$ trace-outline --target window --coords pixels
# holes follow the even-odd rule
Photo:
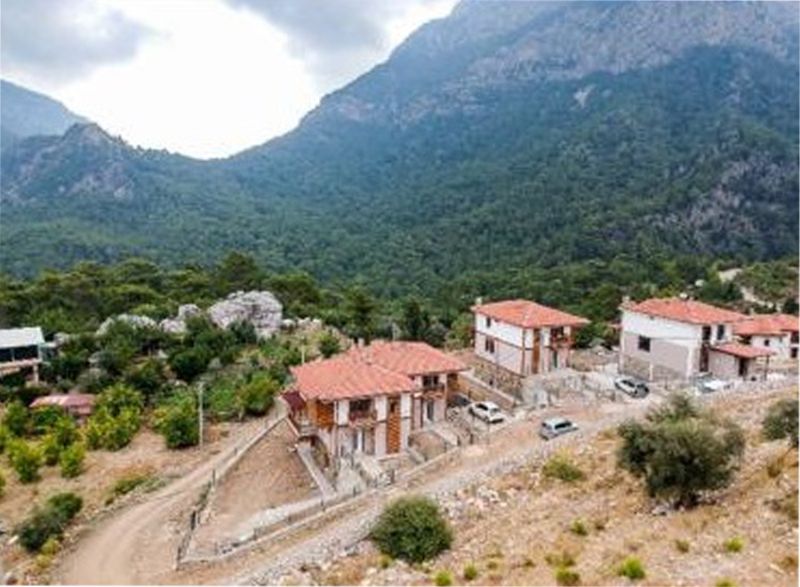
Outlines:
[[[711,327],[709,326],[703,326],[702,329],[702,340],[705,342],[709,341],[711,337]]]
[[[650,352],[651,342],[651,338],[643,336],[638,336],[638,350],[645,352]]]
[[[485,352],[492,354],[496,353],[495,352],[495,347],[494,340],[490,338],[486,338],[484,342],[484,348]]]
[[[486,328],[491,328],[492,324],[492,320],[489,316],[485,317],[485,324]]]
[[[422,377],[423,389],[432,389],[438,386],[439,382],[439,378],[438,375],[425,375]]]
[[[725,326],[723,325],[718,325],[717,328],[716,338],[719,340],[723,339],[725,336]]]
[[[792,359],[797,359],[798,357],[798,349],[796,348],[792,348],[790,352],[790,355]]]
[[[800,339],[800,333],[797,332],[793,332],[791,335],[791,342],[793,343],[797,343]]]
[[[765,338],[764,341],[764,347],[770,347],[771,341],[769,338]]]

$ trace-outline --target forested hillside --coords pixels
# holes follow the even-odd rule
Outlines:
[[[112,260],[134,253],[173,263],[211,263],[233,248],[248,251],[273,271],[305,270],[326,282],[361,280],[383,295],[417,292],[434,295],[493,287],[514,294],[545,287],[530,281],[568,274],[597,275],[619,266],[639,275],[670,258],[700,254],[704,259],[766,260],[796,253],[798,228],[798,77],[797,6],[737,3],[462,3],[449,18],[428,24],[402,44],[388,61],[324,100],[292,133],[224,161],[200,162],[165,153],[133,149],[93,127],[77,127],[61,138],[27,140],[3,156],[2,268],[24,275],[44,266],[65,266],[78,259]]]

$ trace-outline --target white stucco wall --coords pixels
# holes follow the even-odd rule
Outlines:
[[[387,414],[387,398],[384,396],[379,396],[373,399],[373,406],[376,412],[376,421],[382,421],[386,420]]]
[[[349,412],[349,400],[341,400],[336,402],[335,403],[335,413],[336,423],[339,425],[344,425],[348,424]]]

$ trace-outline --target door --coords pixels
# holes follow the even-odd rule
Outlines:
[[[425,408],[426,418],[428,422],[433,422],[435,417],[434,415],[435,401],[430,399],[425,401]]]
[[[400,411],[400,402],[399,398],[393,398],[388,400],[387,435],[386,444],[388,453],[397,453],[400,449],[401,430]]]
[[[353,431],[352,442],[353,453],[359,453],[364,452],[364,430],[360,428]]]

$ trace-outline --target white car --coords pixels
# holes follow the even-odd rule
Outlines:
[[[614,380],[614,384],[616,388],[630,396],[636,398],[644,397],[649,394],[649,388],[645,383],[631,377],[620,377]]]
[[[546,440],[549,440],[561,435],[577,431],[578,429],[577,425],[565,418],[559,417],[555,417],[542,421],[539,432],[540,437]]]
[[[482,401],[470,404],[467,411],[472,415],[490,424],[498,423],[504,421],[504,416],[499,407],[491,401]]]
[[[732,384],[731,382],[718,379],[710,379],[702,381],[698,385],[698,390],[702,393],[711,393],[726,390],[732,388]]]

